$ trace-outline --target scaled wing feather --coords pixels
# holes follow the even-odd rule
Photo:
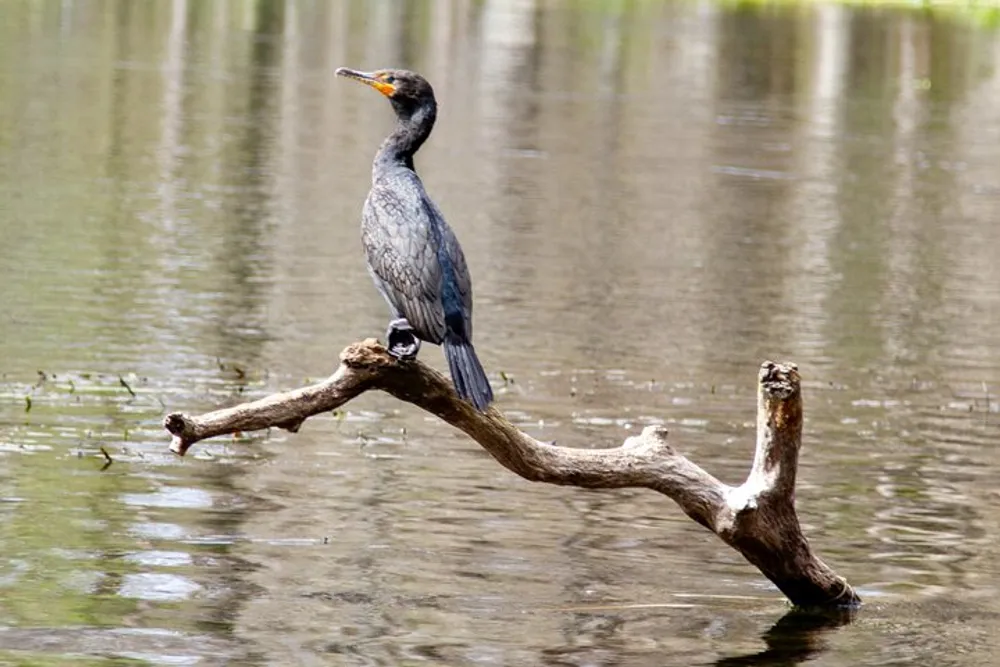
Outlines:
[[[419,337],[429,342],[439,344],[443,341],[445,332],[445,317],[440,298],[442,274],[431,238],[430,218],[427,208],[421,205],[421,198],[401,198],[396,191],[400,184],[397,180],[394,188],[378,183],[374,185],[365,204],[362,237],[370,269],[380,291],[395,311],[407,319]]]

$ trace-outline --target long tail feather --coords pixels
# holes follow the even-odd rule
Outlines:
[[[458,335],[448,334],[444,342],[444,352],[448,362],[450,371],[456,390],[460,397],[474,405],[479,411],[483,412],[493,400],[494,396],[486,374],[479,360],[471,343],[461,339]]]

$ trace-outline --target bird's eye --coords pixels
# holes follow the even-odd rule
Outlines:
[[[395,82],[396,78],[392,75],[385,75],[382,80],[386,83],[392,84]]]

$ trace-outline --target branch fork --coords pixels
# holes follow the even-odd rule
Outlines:
[[[341,354],[341,364],[334,374],[320,383],[197,416],[173,413],[164,418],[164,427],[172,434],[171,451],[183,456],[195,442],[221,435],[278,426],[295,433],[308,417],[334,410],[366,391],[377,389],[424,409],[467,434],[507,469],[529,481],[596,489],[645,487],[671,497],[689,517],[716,534],[762,572],[797,606],[834,608],[860,605],[860,599],[852,587],[814,554],[801,529],[795,509],[794,493],[802,426],[801,382],[796,365],[764,362],[759,373],[756,452],[748,479],[737,488],[725,484],[679,453],[667,442],[667,430],[652,425],[615,448],[591,449],[568,448],[541,442],[518,430],[495,406],[482,413],[458,397],[446,377],[419,361],[397,361],[374,338],[350,345]]]

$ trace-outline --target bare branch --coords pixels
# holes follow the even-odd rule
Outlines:
[[[799,375],[794,365],[763,364],[760,376],[757,449],[750,475],[744,485],[730,488],[669,446],[664,428],[653,426],[626,440],[620,447],[600,449],[565,448],[541,442],[521,432],[494,407],[482,414],[456,396],[450,383],[440,373],[418,361],[401,362],[391,357],[377,341],[370,339],[345,348],[338,371],[322,383],[194,417],[178,413],[169,414],[163,424],[173,436],[170,450],[182,455],[198,441],[215,436],[276,426],[295,432],[308,417],[333,410],[366,391],[376,388],[424,409],[466,433],[507,469],[530,481],[589,488],[645,487],[671,497],[690,518],[712,531],[755,565],[796,604],[802,606],[850,606],[861,602],[853,589],[813,554],[800,529],[794,506],[794,484],[801,438],[802,411]]]

